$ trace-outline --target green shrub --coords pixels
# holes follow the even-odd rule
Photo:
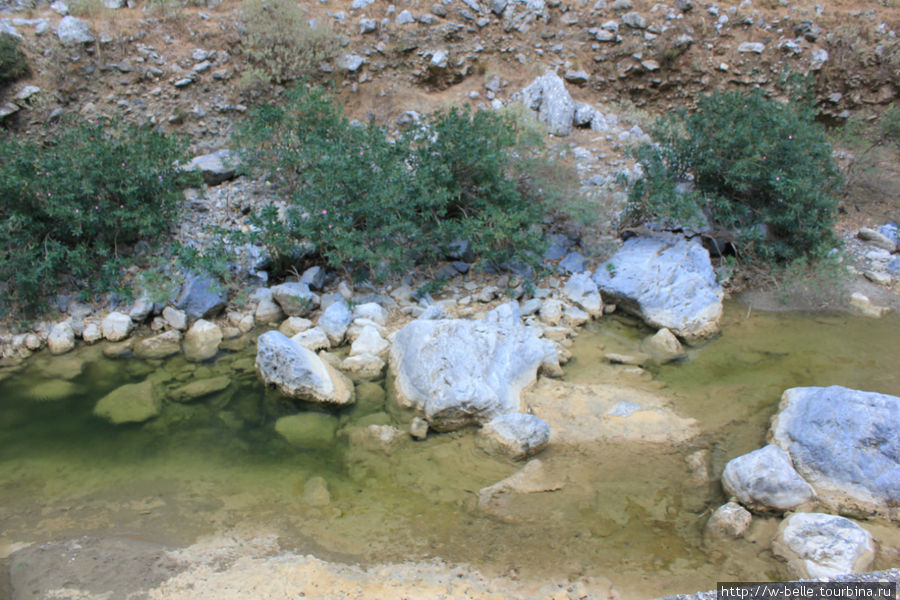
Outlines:
[[[885,143],[893,145],[900,152],[900,106],[891,104],[879,119],[879,128],[881,136]]]
[[[630,192],[627,220],[632,224],[653,220],[696,227],[707,220],[734,231],[743,254],[759,259],[784,261],[803,256],[816,256],[833,247],[836,241],[832,231],[837,205],[836,191],[841,181],[822,127],[814,121],[815,109],[811,104],[800,101],[785,104],[766,98],[758,91],[746,96],[733,92],[719,92],[700,100],[697,111],[688,116],[683,113],[658,121],[651,130],[656,145],[644,144],[634,154],[643,167],[646,176],[634,183]],[[693,191],[677,190],[677,184],[693,179]]]
[[[29,67],[25,56],[16,37],[6,33],[0,33],[0,84],[4,84],[15,81],[29,74]]]
[[[128,246],[141,239],[153,239],[167,230],[178,209],[178,185],[191,176],[176,168],[177,162],[185,158],[186,144],[152,129],[123,126],[107,120],[92,121],[68,120],[52,127],[45,144],[12,136],[0,137],[0,280],[6,281],[8,297],[27,312],[43,308],[47,297],[72,284],[86,294],[122,288],[120,269],[127,261],[124,255]]]
[[[250,72],[250,79],[266,78],[277,83],[310,76],[314,73],[320,63],[334,56],[339,48],[338,37],[328,28],[321,25],[311,25],[304,12],[294,0],[242,0],[242,14],[245,30],[242,40],[243,50],[254,67]]]
[[[361,277],[381,277],[442,256],[455,239],[467,239],[481,258],[499,265],[510,261],[535,262],[540,246],[539,220],[544,213],[527,175],[516,171],[510,154],[517,148],[515,123],[492,112],[454,109],[432,114],[423,124],[410,126],[394,140],[376,124],[351,124],[323,90],[300,87],[286,93],[283,104],[259,107],[238,131],[234,142],[244,155],[245,163],[277,180],[290,198],[289,207],[282,214],[272,205],[253,217],[258,239],[283,266],[294,265],[305,255]]]

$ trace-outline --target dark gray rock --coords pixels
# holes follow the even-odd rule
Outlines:
[[[303,275],[302,275],[299,283],[306,284],[312,289],[321,290],[326,281],[326,273],[324,269],[319,266],[313,266],[304,271]]]
[[[470,269],[470,265],[468,263],[461,261],[453,261],[451,264],[452,266],[458,273],[463,274],[467,273]]]
[[[877,228],[878,232],[896,244],[900,243],[900,230],[896,224],[892,223],[888,223]]]
[[[647,24],[645,19],[638,13],[634,12],[629,12],[622,16],[622,20],[624,24],[634,29],[638,29],[642,30],[647,28]]]
[[[552,234],[549,238],[549,245],[544,254],[544,259],[549,261],[561,259],[567,254],[569,249],[574,244],[567,236],[560,234]]]
[[[850,515],[873,515],[900,520],[900,431],[900,398],[891,395],[860,391],[838,386],[792,388],[785,391],[770,430],[771,440],[789,453],[796,469],[815,489],[823,503],[833,510]]]
[[[688,240],[673,234],[657,234],[629,238],[618,252],[595,271],[592,277],[606,300],[642,318],[650,325],[657,328],[666,327],[677,335],[690,340],[709,336],[717,331],[723,309],[722,305],[723,291],[717,280],[707,251],[697,239]]]
[[[447,255],[448,258],[455,260],[459,260],[470,264],[475,262],[475,256],[471,248],[470,242],[466,240],[455,240],[449,244],[449,249]]]
[[[582,85],[588,82],[589,78],[589,74],[583,70],[570,70],[565,73],[564,77],[567,82],[572,83],[578,85]]]
[[[568,274],[581,273],[587,270],[585,257],[580,253],[576,251],[572,251],[567,254],[560,262],[557,267],[560,272]]]
[[[221,285],[208,274],[189,275],[175,306],[184,311],[190,321],[216,316],[227,304],[227,294]]]
[[[900,257],[892,259],[888,264],[886,268],[888,273],[894,276],[900,276]]]
[[[443,265],[435,274],[435,279],[440,279],[449,280],[459,276],[460,272],[452,265]],[[461,263],[465,265],[467,263]],[[468,265],[465,266],[468,268]]]

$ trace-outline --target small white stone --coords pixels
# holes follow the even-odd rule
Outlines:
[[[115,311],[108,314],[101,323],[101,329],[103,333],[103,337],[109,341],[114,342],[120,341],[126,339],[130,333],[133,327],[133,322],[129,316],[120,312]]]

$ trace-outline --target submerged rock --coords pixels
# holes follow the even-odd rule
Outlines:
[[[604,295],[618,306],[639,316],[653,327],[670,329],[673,333],[689,340],[705,337],[717,332],[723,309],[722,303],[723,291],[717,280],[707,251],[697,239],[688,240],[673,234],[650,235],[630,238],[618,252],[595,271],[592,278]]]
[[[706,530],[715,536],[729,538],[739,538],[743,536],[749,528],[752,520],[752,514],[740,505],[733,502],[728,502],[717,509],[710,518],[706,525]]]
[[[74,383],[60,379],[49,379],[32,386],[27,389],[27,394],[30,399],[40,402],[47,402],[64,400],[78,392],[80,388]]]
[[[153,383],[149,379],[140,383],[124,385],[111,392],[98,401],[93,411],[95,415],[104,418],[114,424],[137,423],[146,421],[159,415],[161,411],[161,400]]]
[[[177,330],[170,330],[160,334],[140,341],[134,347],[134,353],[136,357],[144,359],[161,359],[178,354],[181,350],[182,333]]]
[[[269,331],[258,338],[256,368],[266,385],[274,385],[284,394],[297,399],[340,405],[352,403],[353,399],[353,384],[343,375],[322,360],[319,356],[277,331]]]
[[[216,377],[203,379],[189,383],[176,389],[171,392],[170,397],[177,402],[188,402],[226,389],[231,384],[231,378],[225,375]]]
[[[432,428],[438,430],[453,430],[472,424],[483,424],[498,415],[520,411],[520,391],[535,381],[538,369],[548,353],[547,343],[540,340],[520,323],[517,303],[508,303],[490,311],[481,322],[457,319],[414,320],[396,333],[391,352],[391,369],[394,374],[398,402],[403,406],[421,410]]]
[[[787,453],[776,445],[768,445],[760,449],[736,458],[728,462],[722,474],[722,483],[726,493],[736,498],[741,504],[754,511],[785,511],[794,509],[800,505],[815,499],[815,491],[795,470]]]
[[[326,448],[333,443],[338,425],[338,419],[332,415],[311,412],[287,416],[279,418],[275,424],[275,431],[293,446],[304,449]]]
[[[480,432],[483,445],[493,451],[518,459],[536,454],[542,450],[550,443],[550,426],[539,418],[530,414],[512,413],[497,416],[482,427]]]
[[[663,363],[675,360],[684,356],[685,352],[683,346],[672,332],[665,328],[661,328],[657,333],[645,339],[641,345],[641,350],[652,357],[656,362]]]
[[[690,418],[683,418],[674,413],[665,399],[650,392],[608,384],[597,384],[587,385],[544,379],[525,393],[524,403],[528,411],[548,423],[551,429],[551,444],[578,445],[586,442],[607,441],[636,441],[654,443],[679,443],[689,439],[698,433],[696,421]]]
[[[773,543],[773,552],[788,561],[788,566],[797,578],[821,578],[866,571],[871,565],[874,559],[874,548],[871,535],[858,525],[843,517],[818,513],[797,513],[785,519],[779,527],[778,534]]]
[[[328,488],[327,482],[322,476],[315,476],[306,481],[302,498],[304,503],[311,506],[326,506],[331,503],[332,498]]]
[[[900,428],[900,397],[856,390],[838,386],[793,388],[785,391],[769,433],[772,442],[788,452],[797,471],[814,487],[822,501],[833,510],[852,515],[874,515],[900,521]]]
[[[519,495],[550,492],[564,488],[565,482],[562,477],[546,468],[540,459],[531,459],[524,467],[512,475],[492,485],[481,489],[478,493],[478,505],[479,509],[489,514],[502,518],[510,518],[510,504],[513,498]]]

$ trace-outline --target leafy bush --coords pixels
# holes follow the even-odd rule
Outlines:
[[[719,92],[700,100],[697,112],[687,116],[683,113],[658,121],[651,130],[656,145],[643,144],[635,153],[646,175],[634,184],[630,193],[628,219],[631,224],[652,220],[695,227],[708,220],[734,231],[744,252],[757,258],[784,261],[807,255],[819,255],[835,244],[832,228],[837,206],[836,192],[840,178],[822,127],[814,121],[815,109],[811,103],[797,101],[787,104],[768,99],[758,90],[748,96],[733,92]]]
[[[29,74],[29,67],[24,53],[20,47],[19,40],[15,37],[6,33],[0,33],[0,84],[4,84],[15,81]]]
[[[265,244],[273,257],[285,266],[295,264],[304,253],[360,276],[377,278],[411,268],[416,262],[441,257],[456,239],[468,239],[477,255],[498,265],[512,260],[535,262],[541,234],[536,226],[544,212],[526,173],[517,172],[510,154],[517,149],[515,122],[491,112],[454,109],[433,114],[422,124],[412,125],[393,140],[381,126],[350,123],[323,89],[300,87],[288,92],[282,104],[259,107],[234,138],[247,164],[279,181],[291,200],[285,212],[271,206],[254,216],[258,242]]]
[[[900,152],[900,107],[892,104],[884,113],[879,120],[879,131],[885,144],[892,144]]]
[[[312,75],[319,63],[334,56],[339,48],[338,38],[325,26],[312,24],[306,20],[306,15],[294,0],[243,0],[242,10],[245,32],[242,41],[244,51],[254,66],[245,79],[266,79],[279,83]]]
[[[186,144],[152,129],[121,126],[117,122],[68,120],[52,127],[45,144],[11,136],[0,138],[0,280],[7,281],[7,295],[29,312],[43,307],[45,299],[63,286],[73,282],[86,293],[121,289],[120,268],[126,263],[125,248],[141,239],[152,239],[167,230],[178,209],[178,185],[190,176],[177,168],[177,162],[185,158]]]

